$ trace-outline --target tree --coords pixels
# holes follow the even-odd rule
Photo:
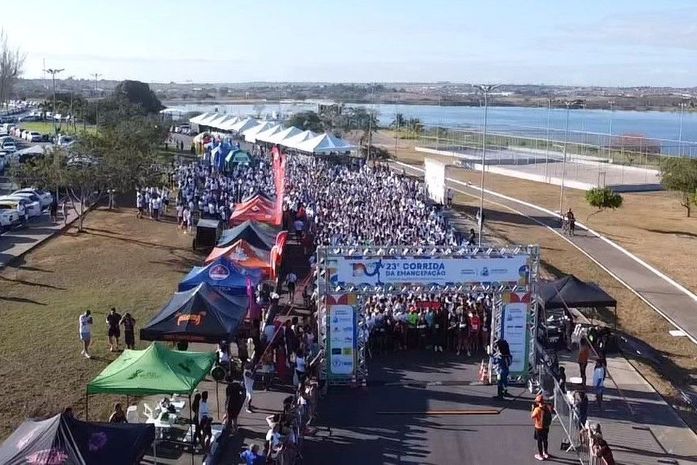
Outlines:
[[[692,204],[697,202],[697,159],[671,157],[667,157],[662,160],[660,165],[662,176],[661,183],[666,190],[677,192],[680,197],[680,203],[686,210],[686,216],[690,218]]]
[[[140,107],[144,114],[153,114],[157,113],[164,108],[158,97],[150,88],[148,84],[138,81],[126,80],[119,83],[115,88],[113,92],[113,97],[118,100],[123,100]]]
[[[82,231],[84,219],[89,205],[98,201],[110,188],[120,192],[129,192],[140,186],[151,185],[161,177],[162,169],[158,159],[158,148],[166,137],[167,128],[160,124],[156,117],[141,117],[124,120],[113,126],[104,127],[95,134],[83,134],[74,148],[68,150],[57,148],[40,158],[14,167],[12,177],[19,185],[32,185],[56,192],[65,192],[78,216],[78,231]]]
[[[8,43],[8,38],[4,30],[0,28],[0,104],[5,103],[7,99],[11,96],[14,84],[21,75],[23,70],[23,66],[26,56],[20,49],[12,49]]]
[[[324,130],[324,126],[318,114],[313,111],[304,111],[293,114],[286,122],[286,126],[294,126],[303,130],[310,130],[314,132],[321,132]]]
[[[615,209],[621,207],[623,200],[620,194],[616,193],[609,187],[598,187],[586,191],[585,196],[587,202],[593,207],[597,208],[598,210],[590,215],[601,212],[605,209]]]
[[[396,113],[395,117],[392,123],[391,122],[391,127],[395,128],[396,129],[402,128],[406,125],[406,121],[403,114],[401,113]]]

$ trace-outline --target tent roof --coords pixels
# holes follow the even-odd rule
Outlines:
[[[252,143],[256,142],[256,138],[258,134],[271,128],[274,124],[270,122],[260,122],[258,125],[244,131],[243,134],[247,142],[252,142]]]
[[[206,117],[199,120],[198,124],[206,126],[213,121],[217,119],[221,116],[221,113],[213,112],[214,113],[209,113]]]
[[[240,133],[246,131],[246,130],[258,125],[259,121],[255,119],[251,118],[246,118],[238,120],[234,125],[233,123],[229,128],[229,130],[234,131]]]
[[[178,285],[179,291],[183,291],[191,289],[204,282],[211,286],[224,292],[229,295],[246,295],[248,281],[252,286],[256,286],[263,278],[262,273],[255,270],[240,267],[225,257],[221,257],[202,267],[194,267],[182,280]]]
[[[271,272],[270,253],[271,252],[254,247],[244,240],[240,239],[230,246],[223,248],[222,252],[224,256],[241,266],[247,268],[256,268],[261,270],[268,274]],[[217,250],[215,248],[211,255]]]
[[[144,350],[126,350],[89,383],[87,389],[88,394],[109,393],[127,395],[190,394],[209,372],[214,363],[215,353],[191,352],[185,352],[168,349],[164,344],[155,342]]]
[[[325,133],[301,143],[296,146],[298,150],[310,153],[346,152],[355,149],[356,147],[345,140],[337,137],[329,133]]]
[[[219,113],[221,114],[216,114],[216,116],[206,121],[204,124],[213,128],[219,128],[218,124],[224,120],[228,117],[228,115],[223,113]]]
[[[221,123],[220,128],[222,130],[231,130],[231,127],[241,120],[239,119],[242,119],[237,116],[232,116],[231,118]]]
[[[155,430],[153,425],[143,424],[121,424],[86,422],[75,419],[62,413],[44,420],[26,420],[6,440],[0,448],[0,463],[4,465],[46,464],[51,463],[77,465],[111,465],[134,464],[150,446],[155,438]],[[49,453],[55,461],[49,460]]]
[[[550,282],[542,283],[540,287],[540,295],[543,301],[544,308],[549,309],[563,308],[604,307],[616,307],[617,301],[599,287],[593,284],[584,282],[572,275],[563,278]]]
[[[226,124],[230,121],[234,119],[236,117],[233,115],[227,114],[223,114],[221,117],[209,123],[210,126],[215,128],[218,129],[223,130]]]
[[[215,113],[207,112],[206,112],[189,119],[189,122],[194,124],[198,124],[202,121],[208,118]]]
[[[244,162],[247,163],[251,162],[252,156],[246,150],[234,150],[229,153],[226,158],[225,161],[229,163],[240,163]]]
[[[268,142],[268,138],[282,131],[283,131],[283,126],[279,124],[276,124],[263,131],[259,132],[256,136],[256,140],[263,142]]]
[[[291,148],[297,148],[299,144],[311,139],[317,137],[317,134],[309,130],[306,130],[292,137],[286,139],[278,144]]]
[[[284,140],[295,136],[303,132],[302,130],[296,127],[292,126],[282,130],[269,137],[266,142],[274,144],[281,144]]]
[[[274,222],[276,218],[276,207],[274,203],[260,196],[256,196],[247,202],[236,206],[230,217],[230,223],[233,224],[241,223],[248,220],[255,220],[270,224]]]
[[[254,247],[270,250],[276,241],[276,237],[280,230],[269,225],[255,221],[246,221],[231,229],[224,231],[222,236],[215,247],[225,247],[230,245],[240,239],[244,239]]]
[[[245,296],[229,295],[204,282],[191,289],[176,293],[166,305],[140,332],[141,339],[150,340],[181,340],[201,342],[217,343],[223,340],[230,340],[244,320],[249,303],[249,299]]]

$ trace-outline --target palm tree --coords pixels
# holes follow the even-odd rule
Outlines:
[[[401,113],[396,113],[393,122],[391,123],[391,127],[397,129],[398,129],[405,126],[405,121],[406,121],[403,114]]]

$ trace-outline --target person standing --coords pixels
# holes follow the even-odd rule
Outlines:
[[[297,279],[297,275],[291,271],[291,272],[286,275],[286,279],[289,295],[289,301],[292,305],[293,304],[295,296],[296,285]]]
[[[52,223],[57,223],[58,219],[57,220],[58,208],[58,201],[57,196],[52,196],[52,199],[50,207],[50,215]]]
[[[590,348],[587,339],[583,336],[580,341],[579,347],[579,351],[577,361],[579,368],[581,380],[581,385],[585,387],[587,382],[586,371],[587,366],[590,354]]]
[[[211,429],[212,419],[207,401],[208,399],[208,391],[202,391],[201,398],[198,408],[198,416],[201,438],[201,444],[204,451],[207,451],[212,435],[212,427]]]
[[[122,408],[122,404],[118,402],[114,404],[114,408],[108,420],[109,423],[127,423],[127,419],[125,414]]]
[[[108,337],[110,349],[110,352],[118,351],[119,340],[120,336],[120,329],[121,315],[117,313],[115,308],[113,306],[106,318],[106,322],[108,331]]]
[[[254,444],[249,446],[249,449],[244,451],[240,454],[240,458],[243,460],[246,465],[259,465],[267,463],[265,454],[259,454],[259,445]]]
[[[120,324],[124,326],[124,336],[125,342],[127,349],[135,349],[135,340],[134,329],[136,321],[130,314],[129,312],[126,312],[122,319],[121,318]]]
[[[540,461],[545,460],[549,458],[548,449],[548,435],[552,420],[552,411],[551,407],[547,405],[542,395],[538,395],[535,400],[535,404],[531,416],[534,422],[534,436],[537,442],[538,453],[534,457]]]
[[[84,313],[79,316],[79,329],[80,339],[83,344],[83,348],[80,353],[87,358],[91,358],[89,352],[89,348],[91,341],[91,326],[93,322],[90,310],[86,310]]]
[[[253,400],[254,374],[250,365],[247,365],[243,373],[243,377],[245,390],[246,413],[253,413],[252,398]]]
[[[594,441],[592,448],[593,454],[594,456],[603,460],[603,465],[615,465],[614,457],[610,448],[607,442],[603,438],[599,438]]]
[[[242,388],[239,382],[232,382],[230,380],[226,390],[225,413],[225,428],[232,432],[236,431],[238,427],[238,417],[244,402],[244,395],[242,391]]]
[[[510,366],[512,363],[512,356],[510,350],[509,345],[505,339],[500,339],[496,342],[495,346],[497,353],[495,357],[498,371],[497,394],[497,398],[502,401],[507,394],[508,396],[507,387]]]

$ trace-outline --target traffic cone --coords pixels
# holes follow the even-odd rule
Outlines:
[[[479,372],[479,381],[483,384],[489,384],[488,371],[488,364],[484,364],[484,360],[481,361]]]

